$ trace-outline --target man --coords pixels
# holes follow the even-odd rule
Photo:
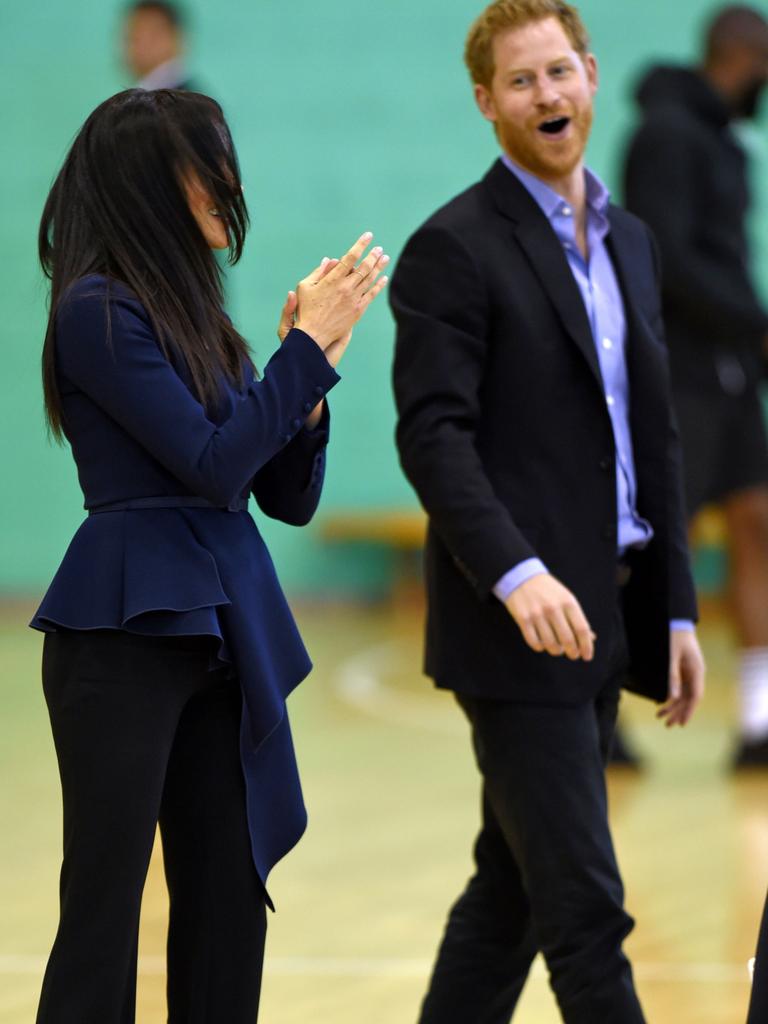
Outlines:
[[[168,88],[190,89],[191,85],[184,64],[184,27],[181,13],[178,7],[165,0],[138,0],[129,5],[126,10],[123,32],[123,51],[124,61],[137,86],[148,90]]]
[[[717,14],[706,31],[702,68],[657,67],[643,79],[637,94],[644,118],[629,148],[626,165],[626,205],[651,225],[660,246],[663,271],[662,295],[676,409],[680,425],[686,483],[687,513],[692,518],[704,503],[720,503],[724,512],[730,549],[732,606],[739,645],[740,734],[733,761],[735,767],[768,766],[768,446],[759,391],[768,336],[768,315],[755,294],[748,267],[745,219],[749,203],[745,155],[731,127],[734,120],[753,117],[768,77],[768,23],[762,15],[746,7],[729,7]]]
[[[688,564],[675,432],[671,418],[652,240],[644,224],[610,204],[603,185],[583,165],[597,83],[596,64],[577,10],[559,0],[495,0],[470,30],[465,54],[480,112],[493,124],[503,153],[484,179],[437,212],[408,242],[393,280],[392,303],[398,327],[394,374],[401,462],[430,517],[426,562],[428,601],[426,668],[438,686],[454,690],[469,719],[483,783],[483,825],[475,847],[476,872],[451,912],[422,1013],[421,1024],[507,1024],[535,955],[542,950],[563,1018],[569,1024],[639,1024],[644,1020],[622,944],[634,922],[624,911],[622,886],[608,826],[603,764],[610,742],[621,685],[631,665],[634,689],[664,703],[658,715],[670,725],[687,723],[703,691],[703,664],[693,628],[697,608]]]

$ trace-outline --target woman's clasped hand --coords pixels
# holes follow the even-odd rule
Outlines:
[[[341,259],[325,259],[289,293],[281,315],[278,333],[281,343],[292,326],[302,330],[322,348],[330,364],[335,367],[342,357],[351,338],[354,326],[387,284],[389,278],[382,274],[390,259],[378,245],[364,255],[373,238],[371,232],[365,232]]]

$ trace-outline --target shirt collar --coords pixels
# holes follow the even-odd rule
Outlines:
[[[567,201],[547,184],[515,163],[507,154],[503,152],[501,159],[505,165],[520,181],[541,208],[548,220],[552,221],[556,217],[563,214],[570,216],[570,207]],[[607,217],[608,208],[610,203],[610,191],[597,175],[589,169],[585,167],[586,199],[588,208],[600,217]]]
[[[174,58],[159,65],[137,83],[136,87],[147,90],[151,90],[176,87],[185,80],[185,70],[180,59]]]

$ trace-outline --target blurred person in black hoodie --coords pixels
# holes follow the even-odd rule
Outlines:
[[[740,646],[740,731],[732,765],[768,767],[768,444],[760,393],[768,349],[768,314],[756,294],[750,274],[745,225],[749,204],[746,155],[732,129],[733,121],[754,118],[768,78],[768,22],[756,9],[731,5],[718,12],[705,30],[703,63],[697,68],[658,66],[645,75],[636,93],[643,117],[627,152],[625,175],[626,207],[650,224],[658,242],[663,270],[663,301],[675,401],[683,443],[688,516],[692,518],[703,504],[719,503],[724,511],[728,532],[733,613]]]

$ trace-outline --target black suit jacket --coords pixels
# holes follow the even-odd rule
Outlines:
[[[437,212],[408,241],[393,279],[390,298],[398,327],[393,380],[399,416],[397,436],[402,465],[429,516],[426,562],[428,605],[426,670],[440,686],[472,695],[532,702],[575,703],[591,697],[603,684],[616,622],[617,513],[615,447],[593,337],[582,298],[558,238],[534,199],[499,160],[484,179]],[[650,233],[637,218],[612,206],[609,245],[626,304],[632,428],[638,481],[638,511],[650,521],[655,533],[623,595],[632,661],[632,688],[661,701],[667,693],[670,618],[697,618],[689,565],[681,494],[678,444],[670,407],[668,368],[661,327],[657,268]],[[594,662],[572,662],[533,652],[492,589],[501,576],[520,561],[538,555],[555,575],[576,594],[598,637]]]

